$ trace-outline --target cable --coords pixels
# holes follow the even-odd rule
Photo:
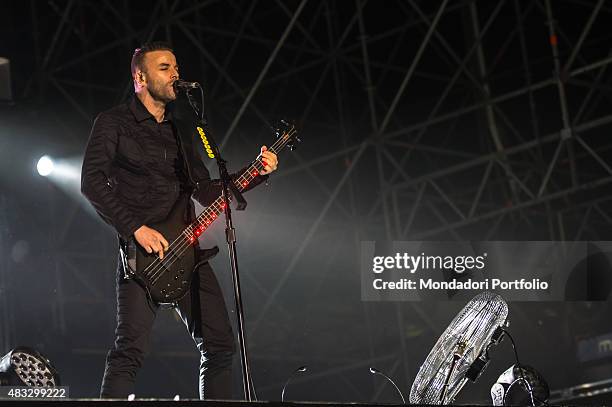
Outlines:
[[[508,330],[501,328],[504,334],[507,335],[511,342],[520,376],[520,380],[524,382],[530,396],[531,400],[532,406],[535,407],[535,401],[537,401],[545,406],[550,405],[544,400],[540,399],[533,394],[533,389],[531,385],[527,380],[524,375],[524,371],[520,362],[516,345],[514,340],[512,336]],[[517,381],[511,383],[505,393],[503,401],[504,406],[506,404],[505,400],[507,395],[510,389]]]

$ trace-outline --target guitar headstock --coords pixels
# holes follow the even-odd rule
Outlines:
[[[302,142],[297,136],[297,130],[294,124],[284,119],[280,119],[275,125],[274,128],[275,134],[277,138],[277,143],[281,143],[282,146],[287,146],[291,151],[295,149],[297,143]]]

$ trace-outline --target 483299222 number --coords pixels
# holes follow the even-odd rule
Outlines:
[[[56,387],[39,387],[17,386],[0,386],[0,399],[34,398],[68,398],[69,394],[68,387],[64,386]]]

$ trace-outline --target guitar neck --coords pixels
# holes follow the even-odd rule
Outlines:
[[[225,201],[222,195],[221,195],[199,215],[197,216],[196,220],[183,230],[181,237],[190,243],[194,243],[197,239],[219,216],[225,210]],[[244,191],[253,180],[260,174],[264,167],[261,158],[258,158],[250,164],[247,169],[238,176],[233,182],[240,192]],[[278,154],[287,144],[291,139],[295,132],[294,127],[291,130],[281,135],[269,149],[273,153]]]
[[[192,224],[183,231],[183,234],[192,242],[204,232],[218,217],[224,210],[225,206],[225,201],[222,195],[221,195],[200,214]],[[255,160],[244,172],[233,181],[235,186],[239,191],[243,192],[248,186],[260,173],[264,167],[261,160]]]

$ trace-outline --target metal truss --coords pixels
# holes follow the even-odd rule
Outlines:
[[[107,0],[30,2],[15,7],[13,15],[30,21],[15,34],[31,30],[20,86],[22,102],[40,106],[67,130],[65,140],[81,147],[94,114],[125,99],[130,90],[129,65],[130,52],[143,41],[160,38],[174,43],[184,77],[204,82],[210,123],[231,158],[246,158],[243,147],[267,142],[269,120],[287,114],[298,122],[304,142],[300,150],[281,159],[282,168],[272,181],[275,194],[282,191],[283,199],[259,195],[268,205],[261,217],[281,216],[291,225],[273,225],[284,238],[268,234],[273,247],[285,247],[281,256],[245,249],[243,267],[260,271],[274,263],[279,271],[268,277],[259,271],[247,277],[247,292],[259,296],[251,305],[249,332],[257,365],[277,366],[278,347],[286,346],[286,336],[312,325],[312,312],[324,312],[317,302],[330,286],[340,287],[356,270],[360,240],[459,239],[545,239],[558,240],[605,239],[612,225],[609,196],[612,168],[609,164],[612,144],[605,137],[612,121],[609,65],[612,60],[608,29],[612,10],[604,1],[542,0],[393,1],[194,1],[120,2]],[[339,353],[321,351],[321,360],[344,365],[300,381],[322,379],[385,360],[392,371],[408,383],[416,372],[413,360],[424,355],[409,348],[419,339],[405,334],[412,330],[436,335],[444,318],[436,319],[419,304],[396,304],[388,308],[361,302],[351,320],[368,334],[358,346]],[[114,250],[106,234],[94,241],[105,248],[78,258],[65,255],[84,252],[74,245],[74,227],[85,215],[76,203],[59,227],[57,287],[68,278],[79,281],[89,300],[108,310],[109,296],[100,291],[96,273],[80,273],[95,257],[108,266]],[[287,292],[296,293],[296,278],[316,297],[293,306]],[[380,308],[392,316],[395,331],[392,335],[377,327]],[[343,305],[330,300],[327,322],[342,317]],[[347,363],[347,355],[361,350],[365,342],[369,350],[358,363]],[[396,359],[376,350],[380,343],[397,348]],[[346,381],[347,393],[360,400],[369,397]],[[325,250],[331,247],[354,259],[340,262]],[[248,220],[248,235],[252,237],[264,221]],[[279,389],[274,377],[262,387],[272,392]],[[286,371],[301,358],[284,357]],[[57,294],[61,309],[70,296]],[[284,227],[300,231],[285,237]],[[57,312],[60,331],[65,311]],[[329,275],[341,269],[341,279]],[[309,272],[308,282],[297,275]],[[294,322],[292,315],[309,322]],[[359,329],[345,329],[357,336]]]

